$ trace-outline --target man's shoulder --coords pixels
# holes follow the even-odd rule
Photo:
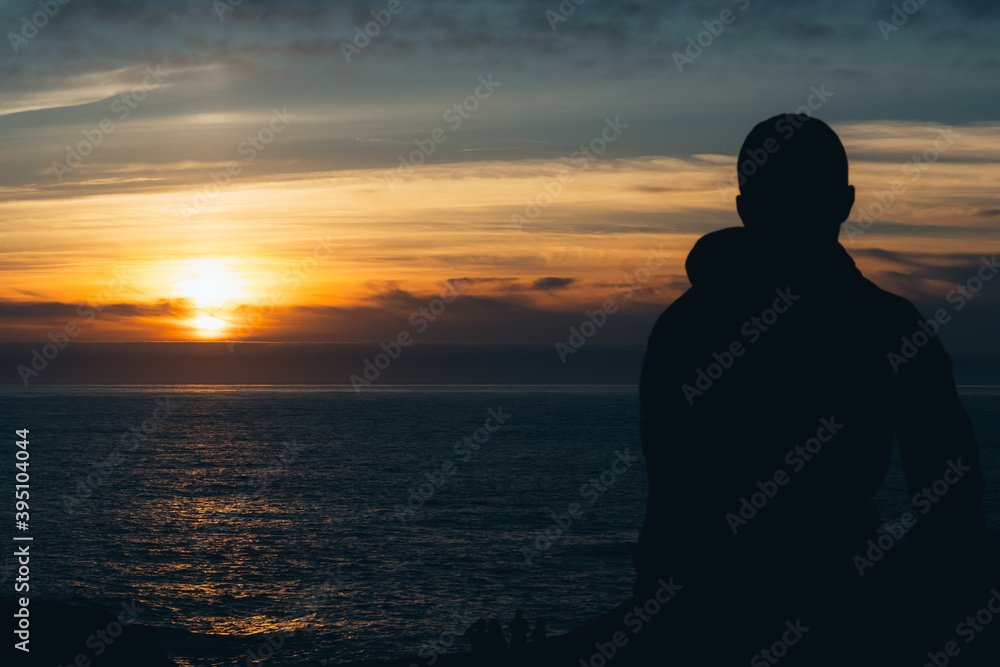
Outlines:
[[[879,287],[867,278],[861,278],[857,289],[864,299],[875,309],[875,313],[885,319],[896,319],[908,321],[920,318],[920,312],[911,301],[904,297]]]
[[[906,298],[882,288],[863,276],[859,276],[848,284],[840,285],[838,289],[842,298],[841,305],[852,304],[856,315],[864,317],[874,323],[881,322],[889,326],[911,324],[921,317],[920,312],[914,304]],[[706,308],[718,307],[715,296],[710,291],[690,286],[685,292],[666,307],[658,317],[649,337],[650,343],[665,336],[676,336],[679,329],[687,329],[692,318],[705,313]]]
[[[673,328],[678,320],[682,320],[698,308],[699,292],[693,287],[689,287],[684,293],[668,305],[657,318],[649,337],[650,342],[664,335]]]

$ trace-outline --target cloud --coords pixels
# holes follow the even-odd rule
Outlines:
[[[995,266],[1000,249],[1000,243],[992,247],[999,252],[965,253],[937,253],[925,251],[899,251],[881,248],[852,249],[852,255],[863,260],[880,260],[866,269],[866,273],[880,286],[913,300],[919,307],[932,310],[947,305],[947,298],[960,286],[978,286],[970,302],[975,302],[977,309],[987,304],[995,308],[995,304],[1000,303],[1000,278],[990,267]]]
[[[19,320],[37,320],[51,318],[73,318],[77,317],[76,309],[78,304],[70,304],[55,302],[22,301],[0,300],[0,321]]]
[[[5,292],[31,298],[0,303],[0,318],[14,327],[2,335],[41,337],[100,286],[96,268],[123,261],[145,277],[137,302],[110,305],[86,336],[184,338],[190,303],[155,301],[172,293],[159,279],[169,262],[194,256],[240,256],[254,277],[256,297],[280,288],[287,304],[253,334],[277,339],[390,339],[450,276],[463,276],[470,290],[427,334],[455,340],[555,340],[576,317],[608,296],[621,275],[642,264],[650,248],[664,245],[671,259],[661,275],[636,292],[635,308],[606,334],[633,341],[648,319],[684,289],[683,258],[699,234],[740,223],[734,209],[735,152],[756,120],[805,103],[813,85],[835,92],[819,113],[845,138],[858,197],[855,217],[879,204],[896,180],[906,187],[850,247],[881,278],[929,298],[970,267],[972,249],[996,242],[1000,96],[995,85],[996,2],[928,3],[886,43],[874,23],[891,9],[856,0],[754,2],[681,74],[670,59],[729,3],[616,0],[583,3],[554,31],[545,16],[559,1],[404,0],[405,8],[348,64],[339,48],[386,3],[244,0],[220,20],[207,0],[72,1],[19,53],[0,57],[0,108],[13,113],[0,116],[0,217],[11,230],[0,255]],[[112,97],[135,86],[147,64],[171,70],[170,84],[156,90],[61,183],[51,167],[108,115]],[[504,84],[392,191],[385,184],[398,159],[445,124],[442,113],[474,93],[479,76],[492,74]],[[180,220],[172,211],[214,184],[213,175],[241,156],[238,146],[266,125],[273,107],[288,107],[297,120],[248,163],[191,221]],[[568,157],[600,133],[605,118],[619,116],[631,126],[601,157],[582,168]],[[336,238],[337,252],[293,291],[282,279],[326,235]],[[946,126],[953,126],[958,139],[912,181],[904,166],[930,149]],[[545,189],[564,172],[573,176],[524,230],[515,229],[511,218],[551,194]],[[15,29],[34,2],[0,3],[0,25]],[[930,247],[936,251],[905,264],[906,253]]]
[[[539,291],[544,291],[561,290],[566,288],[576,282],[575,278],[546,277],[535,280],[532,284],[531,289]]]
[[[187,314],[191,309],[191,302],[184,300],[161,300],[153,304],[120,302],[114,303],[67,303],[47,301],[20,301],[0,299],[0,322],[20,321],[69,320],[78,320],[84,317],[86,312],[95,311],[100,318],[150,318],[173,317]]]

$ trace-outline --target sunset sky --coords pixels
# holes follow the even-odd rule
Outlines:
[[[561,16],[557,0],[308,2],[51,1],[59,9],[36,30],[25,27],[40,10],[35,1],[0,2],[0,289],[0,342],[42,342],[73,320],[81,327],[75,341],[258,341],[379,344],[413,328],[409,316],[455,285],[462,293],[417,339],[424,343],[520,343],[552,346],[655,251],[668,257],[593,342],[640,345],[658,313],[687,287],[683,259],[699,235],[738,223],[734,203],[735,154],[749,129],[763,118],[809,105],[843,137],[859,197],[851,221],[872,214],[866,232],[840,239],[869,278],[932,312],[1000,246],[1000,5],[989,0],[930,1],[904,17],[887,2],[702,1],[678,3],[592,0]],[[943,335],[954,352],[999,359],[1000,280],[984,287]],[[358,37],[374,10],[385,23],[366,41]],[[878,201],[896,180],[898,193],[887,208]]]

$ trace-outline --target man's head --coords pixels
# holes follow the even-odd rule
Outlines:
[[[763,121],[754,127],[742,145],[737,165],[740,191],[737,201],[738,212],[746,227],[803,239],[836,240],[840,224],[847,219],[854,202],[854,188],[848,184],[848,165],[846,153],[836,133],[825,123],[809,116],[798,114],[782,114]]]

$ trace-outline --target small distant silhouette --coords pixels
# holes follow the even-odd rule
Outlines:
[[[488,653],[487,644],[487,622],[485,618],[480,618],[469,627],[465,634],[469,638],[471,651],[473,655],[484,656]]]
[[[527,638],[530,628],[528,621],[523,618],[521,609],[515,609],[515,616],[511,621],[508,627],[511,636],[510,647],[513,649],[519,649],[527,646]]]
[[[488,654],[492,656],[502,656],[507,649],[507,642],[501,626],[497,618],[490,619],[486,627],[485,641]]]
[[[539,617],[536,622],[531,634],[532,643],[536,643],[544,641],[546,637],[546,619],[543,617]]]

